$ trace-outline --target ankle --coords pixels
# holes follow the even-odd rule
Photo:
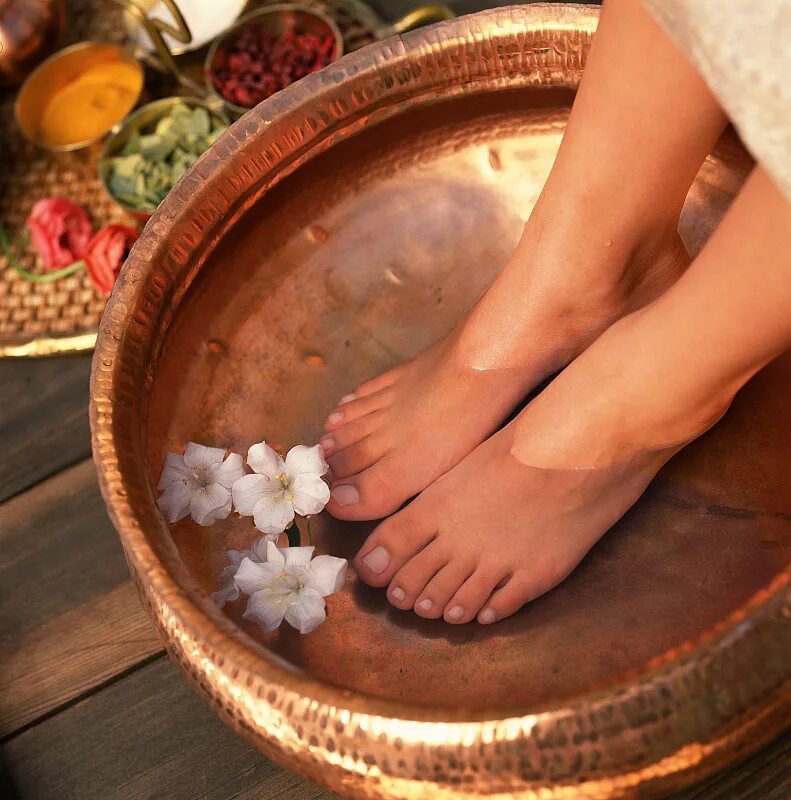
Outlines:
[[[669,331],[658,317],[656,306],[649,306],[625,317],[612,327],[596,342],[594,359],[606,363],[623,365],[615,372],[609,369],[608,401],[612,410],[610,419],[620,421],[618,438],[620,451],[626,453],[640,451],[647,452],[676,451],[706,432],[724,416],[741,384],[730,377],[701,369],[697,360],[697,355],[684,335]]]
[[[514,259],[514,267],[527,266],[540,282],[542,277],[556,285],[560,281],[579,284],[584,283],[591,288],[618,285],[628,288],[638,261],[645,270],[649,267],[654,257],[680,245],[677,231],[681,208],[658,202],[649,210],[637,211],[628,196],[621,196],[612,185],[601,186],[583,183],[566,187],[561,179],[553,181],[551,176],[525,225]]]
[[[531,466],[555,469],[593,469],[628,464],[644,464],[654,470],[681,448],[715,425],[726,412],[738,387],[731,382],[702,381],[695,371],[667,360],[657,346],[649,345],[644,336],[643,311],[614,323],[571,367],[566,370],[526,409],[515,425],[511,454],[518,460]]]

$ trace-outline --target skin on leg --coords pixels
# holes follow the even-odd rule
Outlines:
[[[491,434],[536,385],[572,360],[614,321],[651,301],[677,279],[688,263],[677,233],[678,219],[689,185],[725,125],[724,115],[700,78],[637,0],[607,0],[593,47],[558,157],[512,259],[468,316],[448,336],[415,359],[355,389],[329,414],[322,443],[335,480],[328,511],[339,518],[359,520],[385,517],[442,475]]]
[[[756,168],[716,232],[684,276],[658,300],[614,324],[511,423],[482,444],[405,509],[379,526],[363,546],[354,563],[363,580],[374,585],[389,585],[388,596],[400,608],[412,607],[423,616],[439,616],[456,625],[476,618],[486,624],[503,618],[564,580],[594,544],[637,499],[667,459],[723,416],[737,390],[764,365],[791,346],[791,206],[760,168]],[[437,579],[457,575],[458,588]],[[430,548],[437,557],[423,558],[422,553]]]

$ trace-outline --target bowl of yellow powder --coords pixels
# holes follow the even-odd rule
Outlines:
[[[62,49],[42,63],[27,79],[20,90],[15,105],[16,120],[23,134],[34,143],[53,151],[68,151],[86,147],[102,138],[110,129],[134,108],[142,92],[144,76],[142,66],[132,55],[116,45],[84,42]]]

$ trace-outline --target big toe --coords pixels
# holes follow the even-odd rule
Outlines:
[[[398,461],[393,454],[388,454],[368,468],[356,474],[336,480],[331,486],[331,499],[327,506],[329,513],[339,519],[352,520],[363,520],[380,519],[396,511],[423,487],[419,485],[411,485],[404,470],[399,467]]]
[[[381,523],[368,538],[353,561],[355,569],[365,583],[374,586],[384,586],[391,582],[394,575],[412,558],[426,547],[435,538],[436,528],[420,513],[408,508]]]

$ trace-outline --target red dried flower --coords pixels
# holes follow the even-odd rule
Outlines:
[[[109,295],[117,278],[121,268],[133,244],[138,237],[138,231],[130,227],[119,224],[110,224],[97,232],[89,242],[84,258],[89,276],[96,289],[103,295]]]
[[[33,245],[39,254],[46,269],[53,270],[65,267],[83,258],[93,232],[92,226],[84,209],[75,203],[63,197],[53,197],[40,200],[35,203],[26,222]]]

